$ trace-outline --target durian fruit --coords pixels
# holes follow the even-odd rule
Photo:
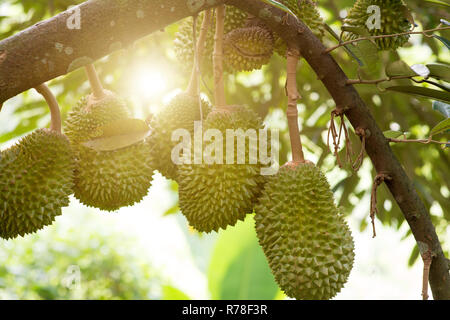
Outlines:
[[[105,90],[105,96],[99,100],[93,94],[81,99],[77,106],[70,112],[66,121],[65,132],[74,148],[76,157],[74,196],[86,205],[109,211],[113,211],[125,206],[129,206],[140,201],[147,193],[152,179],[153,169],[151,165],[152,149],[145,140],[129,146],[115,150],[107,151],[97,151],[82,144],[102,135],[101,127],[116,121],[129,119],[129,111],[124,101],[114,93]]]
[[[335,205],[332,192],[326,178],[319,168],[311,163],[289,163],[280,168],[277,174],[269,177],[258,203],[255,208],[255,218],[257,235],[275,278],[281,289],[290,297],[309,300],[330,299],[338,293],[346,282],[352,268],[354,257],[354,245],[351,232],[339,210]]]
[[[172,131],[179,129],[185,129],[189,131],[191,137],[193,137],[194,129],[194,121],[199,121],[203,118],[206,118],[211,109],[210,104],[203,99],[201,108],[202,112],[202,118],[200,114],[199,99],[197,95],[188,92],[184,92],[177,95],[157,114],[151,119],[150,124],[152,132],[149,138],[149,147],[153,147],[153,167],[168,179],[177,180],[177,170],[178,166],[172,162],[171,157],[172,150],[178,142],[172,140]]]
[[[174,41],[174,48],[177,58],[188,71],[192,70],[194,58],[193,41],[193,37],[192,33],[193,29],[193,23],[192,19],[186,19],[180,23],[180,25]],[[230,6],[226,6],[226,13],[224,25],[224,35],[232,31],[232,30],[244,27],[247,19],[247,14],[236,7]],[[214,43],[215,23],[215,19],[214,18],[208,31],[205,42],[205,48],[203,52],[203,57],[200,57],[202,72],[212,73],[212,59]],[[201,25],[205,14],[203,12],[198,15],[197,24],[197,35],[200,31]]]
[[[408,9],[402,0],[357,0],[356,2],[349,12],[344,22],[346,26],[365,28],[371,36],[394,34],[406,32],[410,30],[411,24],[407,18]],[[409,40],[409,35],[404,35],[400,36],[376,39],[374,40],[380,50],[394,50],[404,45]],[[368,7],[373,5],[379,6],[381,10],[380,25],[380,29],[373,28],[371,31],[366,24],[373,12],[367,12]],[[344,33],[344,40],[352,40],[361,37],[360,35],[349,32]]]
[[[317,4],[311,0],[280,0],[279,2],[283,4],[291,10],[302,22],[306,24],[316,37],[322,39],[325,33],[324,22],[317,8]],[[275,45],[275,51],[283,57],[286,57],[286,53],[287,47],[285,43],[281,38],[277,38]]]
[[[60,133],[47,129],[39,129],[26,136],[19,143],[4,151],[0,152],[0,238],[10,239],[27,234],[33,233],[52,223],[56,216],[61,215],[61,208],[69,204],[69,196],[72,192],[74,163],[72,150],[68,139]]]
[[[253,129],[257,131],[263,127],[263,122],[253,111],[241,106],[229,106],[228,110],[214,109],[208,116],[203,125],[203,133],[210,129],[217,129],[222,133],[223,141],[223,164],[206,164],[203,160],[202,164],[185,164],[180,166],[178,171],[179,197],[179,204],[181,212],[185,215],[190,225],[200,232],[206,232],[217,231],[236,224],[236,222],[245,218],[246,214],[251,213],[258,196],[263,179],[260,173],[260,164],[250,164],[248,160],[249,148],[246,144],[246,159],[245,164],[238,164],[236,160],[238,154],[235,142],[235,159],[234,164],[226,164],[226,129],[235,130],[240,129],[244,132],[249,129]]]
[[[82,142],[98,137],[101,133],[98,128],[115,120],[126,119],[130,117],[130,111],[122,98],[113,92],[104,89],[104,97],[101,99],[96,98],[94,94],[91,94],[81,98],[75,107],[70,111],[68,118],[65,122],[64,132],[69,138],[72,144],[78,145]]]
[[[260,69],[265,64],[269,62],[274,50],[274,38],[272,33],[266,28],[258,26],[253,26],[251,27],[239,28],[232,31],[225,35],[224,40],[224,63],[226,66],[228,71],[234,72],[245,71],[251,71],[255,69]]]

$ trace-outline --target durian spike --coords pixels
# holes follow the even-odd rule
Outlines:
[[[219,5],[216,10],[216,29],[214,39],[213,65],[214,79],[214,83],[215,87],[214,90],[215,102],[216,108],[222,108],[226,106],[225,91],[224,87],[223,74],[223,41],[224,29],[225,7],[224,5]]]
[[[297,100],[301,98],[297,88],[296,73],[297,75],[297,67],[300,55],[298,51],[294,49],[288,49],[287,56],[287,70],[286,93],[288,97],[287,115],[288,123],[292,154],[292,159],[294,163],[303,163],[305,162],[299,130],[298,123],[298,119]]]
[[[89,80],[92,90],[94,97],[98,100],[102,99],[105,95],[104,89],[98,77],[97,73],[93,64],[90,64],[85,66],[85,71]]]
[[[206,35],[211,23],[212,14],[211,10],[206,10],[197,42],[195,37],[196,27],[196,21],[197,17],[194,17],[193,32],[194,43],[197,43],[194,47],[194,66],[192,71],[190,80],[186,92],[192,95],[198,95],[199,85],[200,70],[201,60],[205,46]]]
[[[50,110],[51,116],[51,124],[50,128],[51,130],[56,132],[61,133],[61,116],[59,106],[57,101],[55,97],[50,90],[47,85],[43,83],[36,87],[35,89],[38,93],[42,95],[46,101]]]

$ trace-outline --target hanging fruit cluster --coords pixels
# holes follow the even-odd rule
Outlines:
[[[375,36],[405,33],[411,29],[411,20],[409,11],[403,0],[357,0],[355,4],[348,14],[344,22],[348,26],[355,28],[354,30],[362,29],[370,35]],[[394,50],[404,45],[409,40],[409,35],[400,35],[393,37],[388,37],[375,39],[376,44],[380,50]],[[344,40],[352,40],[361,37],[361,34],[355,33],[356,31],[345,34]],[[380,19],[378,21],[370,19],[373,14],[375,19]],[[375,6],[376,9],[370,10]],[[377,11],[379,7],[379,16]]]
[[[52,115],[51,129],[39,129],[24,138],[18,144],[0,153],[0,237],[10,239],[34,232],[52,223],[69,201],[69,195],[73,193],[83,204],[104,210],[111,211],[137,203],[148,193],[154,169],[179,183],[179,206],[191,226],[201,232],[217,231],[234,225],[248,214],[255,213],[256,232],[276,281],[288,296],[300,299],[331,299],[342,289],[352,269],[354,257],[354,244],[350,230],[336,205],[328,182],[319,168],[304,159],[298,128],[296,68],[300,56],[260,20],[233,7],[218,6],[215,16],[210,10],[197,16],[197,23],[187,20],[181,23],[174,45],[178,58],[193,71],[188,90],[175,96],[160,113],[153,117],[148,124],[141,120],[132,118],[125,101],[116,94],[103,88],[92,65],[85,67],[93,93],[83,98],[73,108],[65,122],[63,136],[58,105],[46,86],[41,84],[37,89],[47,101]],[[249,154],[255,150],[245,150],[245,164],[236,164],[237,153],[232,163],[228,163],[225,149],[219,151],[220,163],[175,165],[171,160],[171,154],[175,144],[171,138],[172,131],[183,128],[194,136],[194,121],[201,121],[203,130],[214,129],[224,136],[227,130],[264,130],[264,123],[255,112],[243,106],[226,104],[222,71],[233,72],[258,69],[269,61],[274,51],[287,59],[287,72],[288,116],[293,160],[283,165],[277,174],[268,177],[261,175],[262,163],[249,163]],[[405,4],[400,0],[381,1],[373,0],[357,0],[346,20],[347,26],[365,27],[368,16],[367,8],[371,5],[381,6],[381,29],[368,31],[374,36],[403,32],[411,26],[404,16]],[[315,2],[308,0],[279,0],[312,30],[317,37],[323,38],[325,29]],[[215,90],[215,107],[199,95],[199,71],[214,74]],[[405,44],[408,36],[376,39],[379,49],[393,49]],[[198,41],[194,41],[197,32],[201,32]],[[351,33],[350,38],[359,37]]]

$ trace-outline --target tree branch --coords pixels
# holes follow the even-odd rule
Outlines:
[[[0,42],[0,103],[17,94],[93,61],[110,53],[120,46],[125,47],[137,39],[152,32],[156,31],[182,18],[221,3],[217,0],[155,0],[149,1],[129,0],[125,2],[102,0],[92,0],[81,4],[81,30],[67,30],[66,22],[71,13],[67,11]],[[428,244],[433,256],[429,280],[434,299],[450,299],[450,276],[447,262],[428,212],[402,167],[392,152],[387,141],[364,103],[353,86],[347,84],[348,79],[342,70],[323,45],[304,24],[276,8],[266,5],[259,0],[226,0],[225,3],[233,5],[262,19],[275,32],[294,48],[298,50],[311,66],[325,86],[336,103],[337,109],[343,110],[354,128],[363,128],[366,133],[366,150],[377,172],[385,172],[393,179],[385,182],[404,215],[416,240]],[[127,3],[123,8],[119,3]]]

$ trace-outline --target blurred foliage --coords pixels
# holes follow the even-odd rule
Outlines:
[[[70,220],[69,226],[62,224],[57,219],[56,225],[48,228],[33,235],[8,241],[0,240],[0,299],[146,299],[159,297],[159,292],[151,292],[159,283],[159,278],[148,264],[140,256],[142,249],[132,237],[122,235],[118,232],[110,229],[99,229],[99,225],[94,216],[89,217],[90,224],[86,225],[87,214],[81,214],[77,212],[78,217]]]
[[[279,290],[270,269],[261,247],[259,245],[256,236],[253,217],[248,215],[244,222],[240,221],[233,227],[229,227],[225,230],[220,231],[210,262],[208,277],[208,282],[211,294],[213,299],[238,299],[242,300],[255,299],[274,299]]]
[[[172,41],[177,28],[175,24],[136,42],[132,47],[115,52],[95,63],[106,88],[118,92],[128,100],[136,116],[145,119],[158,109],[175,90],[183,90],[187,85],[189,74],[181,72],[172,48]],[[71,293],[56,283],[38,280],[52,268],[59,274],[64,273],[71,261],[83,261],[84,257],[95,249],[88,243],[97,242],[96,248],[112,246],[100,237],[86,238],[75,232],[63,238],[51,233],[19,240],[15,246],[6,243],[0,254],[0,291],[7,295],[34,298],[73,297]],[[338,203],[346,214],[357,214],[354,209],[362,200],[366,201],[367,215],[358,214],[362,230],[368,225],[368,200],[371,184],[375,173],[368,158],[358,173],[353,172],[348,162],[342,170],[338,168],[334,157],[327,148],[326,135],[330,120],[330,113],[335,107],[334,101],[307,63],[302,61],[298,74],[299,90],[303,98],[299,103],[299,123],[307,157],[318,164],[332,179],[331,183]],[[270,298],[279,295],[251,228],[251,218],[237,227],[221,233],[211,261],[209,275],[212,298],[240,298],[251,297]],[[290,159],[289,140],[285,113],[287,101],[284,91],[285,77],[285,59],[274,54],[270,64],[259,71],[225,76],[227,100],[230,104],[246,104],[264,117],[268,126],[280,129],[281,148],[280,159],[281,164]],[[450,211],[450,161],[448,150],[436,145],[392,144],[392,149],[413,182],[431,217],[441,238],[449,231]],[[443,113],[433,109],[431,99],[385,91],[386,86],[415,84],[410,80],[397,80],[381,85],[357,85],[358,91],[382,130],[408,132],[410,139],[425,139],[434,126],[446,118]],[[439,39],[413,35],[407,47],[391,53],[383,52],[370,57],[369,67],[358,67],[357,61],[341,48],[331,53],[350,78],[358,78],[358,73],[365,79],[385,78],[385,66],[400,59],[410,64],[450,63],[449,49]],[[10,143],[22,135],[49,124],[50,118],[45,104],[36,93],[30,90],[6,102],[0,115],[0,143]],[[130,276],[126,285],[136,289],[126,293],[121,289],[125,286],[112,276],[96,280],[95,273],[113,274],[113,267],[129,263],[125,253],[110,249],[97,263],[81,266],[93,281],[80,296],[90,298],[116,298],[146,297],[145,286],[136,280],[149,278],[149,272],[135,266],[139,271],[137,277]],[[56,14],[81,1],[33,0],[4,0],[0,5],[0,40],[10,36],[41,20]],[[90,92],[83,70],[77,70],[69,74],[55,79],[49,83],[61,106],[63,118],[80,97]],[[408,4],[420,29],[435,28],[441,19],[450,20],[450,14],[445,6],[419,0],[409,0]],[[378,191],[379,214],[377,218],[385,225],[399,229],[405,221],[399,208],[386,187],[382,185]],[[353,6],[354,0],[319,0],[319,6],[327,23],[339,35],[345,10]],[[164,91],[150,90],[151,96],[142,94],[135,88],[156,85],[151,82],[139,86],[140,74],[154,72],[168,81]],[[172,287],[164,287],[163,296],[175,298],[186,298],[185,294]],[[205,75],[203,93],[211,99],[212,79]],[[32,247],[44,245],[49,260],[41,260]],[[350,138],[356,155],[362,145],[351,129]],[[329,47],[336,45],[336,40],[328,34],[323,43]],[[419,256],[414,248],[409,264],[413,264]],[[166,214],[179,212],[178,206],[174,203]],[[57,252],[73,252],[74,257],[57,255]],[[438,33],[444,38],[450,39],[450,31]],[[23,286],[22,290],[12,284],[18,280]],[[173,182],[170,192],[177,193],[177,187]],[[51,259],[61,259],[59,264],[51,263]],[[345,149],[340,152],[341,159],[345,159]],[[217,252],[221,246],[230,251]],[[240,289],[237,279],[244,284]],[[409,230],[404,237],[412,236]]]

